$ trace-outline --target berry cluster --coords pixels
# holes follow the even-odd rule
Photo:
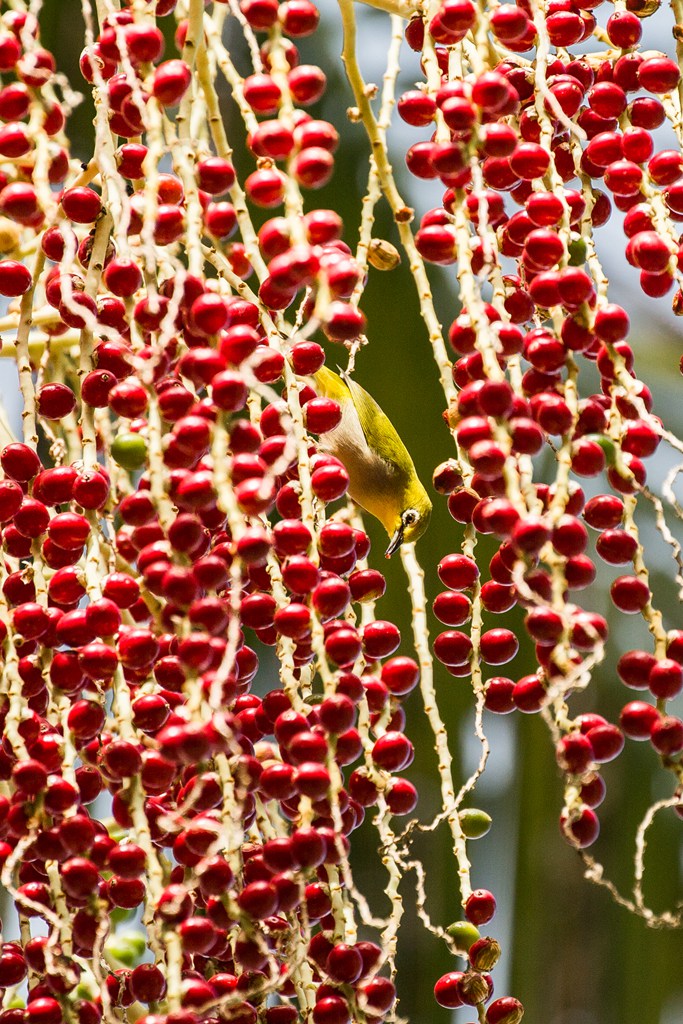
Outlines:
[[[379,1022],[394,1010],[394,948],[362,937],[359,926],[390,928],[394,917],[379,922],[357,897],[348,860],[350,837],[374,807],[384,843],[392,844],[391,822],[417,808],[417,788],[401,774],[413,761],[402,702],[421,679],[417,661],[401,653],[398,627],[373,613],[386,579],[366,562],[371,544],[358,516],[326,517],[326,505],[344,497],[350,480],[342,462],[318,450],[314,439],[340,424],[341,408],[310,385],[326,354],[310,336],[318,327],[330,342],[355,342],[366,324],[357,304],[368,266],[341,240],[342,221],[332,209],[305,210],[301,191],[320,188],[332,174],[337,131],[304,111],[325,91],[322,69],[301,63],[295,41],[314,32],[320,15],[310,0],[244,0],[237,9],[252,53],[253,73],[242,79],[220,37],[228,6],[191,3],[188,18],[178,17],[171,59],[157,20],[174,13],[177,4],[160,0],[144,13],[132,4],[111,11],[91,30],[79,64],[97,110],[95,157],[82,167],[70,157],[64,129],[68,108],[51,55],[40,46],[40,24],[28,10],[3,14],[0,41],[1,292],[9,299],[3,355],[16,358],[23,400],[23,436],[0,449],[1,597],[3,658],[0,861],[21,927],[0,953],[3,1024],[94,1024],[130,1013],[145,1024]],[[226,80],[243,118],[253,170],[240,182],[218,108],[220,76]],[[476,837],[488,829],[488,816],[471,808],[456,818],[458,832]],[[280,675],[251,692],[264,650],[276,649]],[[378,241],[367,248],[375,265],[394,265],[394,250]],[[139,913],[146,936],[125,931],[122,921]],[[254,212],[285,207],[257,227]],[[298,299],[295,324],[282,315]]]
[[[326,355],[280,315],[299,297],[304,317],[336,342],[355,338],[365,325],[352,295],[365,274],[341,238],[342,220],[331,210],[304,212],[300,189],[320,188],[332,173],[337,131],[304,111],[326,87],[321,68],[300,64],[294,39],[313,33],[320,15],[310,0],[244,2],[240,12],[255,50],[253,74],[242,80],[220,40],[227,7],[195,4],[175,32],[178,55],[163,61],[164,37],[155,19],[174,13],[175,1],[143,14],[127,6],[103,19],[79,62],[98,109],[95,157],[80,169],[62,145],[65,109],[55,99],[55,64],[39,43],[39,25],[29,12],[2,16],[1,210],[8,257],[0,262],[0,292],[18,301],[10,309],[24,405],[24,437],[0,451],[4,670],[2,774],[2,877],[21,921],[21,940],[2,946],[0,986],[6,993],[27,984],[27,997],[1,1011],[4,1024],[97,1024],[131,1008],[148,1024],[214,1021],[335,1024],[384,1018],[394,1006],[395,989],[381,944],[359,938],[353,911],[348,838],[374,806],[386,822],[416,809],[417,789],[400,774],[414,758],[401,702],[418,684],[418,663],[398,654],[400,631],[371,612],[386,583],[367,563],[369,536],[348,519],[325,521],[325,506],[345,495],[349,477],[340,461],[318,452],[312,438],[339,424],[340,408],[307,383]],[[240,184],[217,108],[217,61],[244,116],[255,169]],[[260,663],[255,648],[276,647],[281,671],[264,697],[250,691]],[[140,911],[147,935],[140,949],[117,925],[117,914]],[[287,212],[254,228],[252,210],[283,205]],[[159,170],[170,153],[173,171]]]
[[[445,0],[406,26],[406,40],[420,55],[424,82],[398,98],[398,113],[409,126],[429,129],[432,137],[409,146],[405,163],[415,178],[439,180],[445,188],[441,205],[423,214],[414,238],[415,251],[428,263],[456,266],[462,309],[447,331],[455,362],[434,346],[443,380],[451,368],[454,387],[445,416],[457,443],[458,457],[435,469],[434,487],[447,497],[452,518],[466,526],[466,553],[448,555],[439,566],[439,577],[449,589],[436,597],[434,612],[447,629],[435,639],[434,654],[455,677],[471,676],[489,712],[544,712],[554,736],[557,763],[567,780],[560,828],[571,844],[583,850],[599,836],[597,808],[606,792],[599,766],[619,756],[626,738],[650,741],[680,791],[683,721],[667,709],[683,688],[679,630],[669,630],[654,600],[635,515],[641,494],[658,504],[647,489],[647,463],[666,434],[647,387],[635,374],[627,310],[610,301],[593,234],[616,210],[622,212],[626,261],[639,270],[643,293],[659,299],[677,286],[673,312],[680,313],[683,251],[675,226],[683,215],[677,196],[683,185],[681,148],[656,150],[652,132],[668,120],[681,143],[677,106],[681,74],[678,63],[660,52],[638,52],[644,21],[658,6],[627,2],[599,29],[593,12],[601,3],[502,4],[485,13],[469,0]],[[617,726],[596,713],[569,715],[568,697],[586,688],[607,647],[608,622],[579,597],[597,578],[588,527],[596,532],[595,553],[602,562],[622,569],[608,591],[614,608],[627,615],[642,615],[653,639],[653,650],[632,650],[618,658],[617,673],[625,686],[648,691],[651,700],[625,703]],[[525,609],[525,630],[535,646],[538,669],[532,676],[481,678],[481,665],[499,666],[514,658],[519,643],[510,629],[482,629],[482,613],[502,614],[517,605]],[[445,975],[434,991],[443,1006],[459,1005],[464,975]],[[473,547],[484,534],[500,542],[483,581]],[[553,480],[541,482],[534,458],[550,450],[557,467]],[[574,57],[566,48],[597,38],[603,49]],[[600,390],[588,394],[584,385],[598,370]],[[456,629],[471,620],[470,634]],[[534,49],[532,62],[519,56]]]

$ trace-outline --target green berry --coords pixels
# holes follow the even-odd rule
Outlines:
[[[105,953],[112,957],[125,966],[132,967],[139,961],[144,954],[146,949],[145,937],[141,932],[128,931],[116,931],[105,943]]]
[[[580,267],[584,265],[587,253],[586,241],[579,235],[573,237],[568,246],[569,260],[569,266]]]
[[[482,837],[487,834],[490,829],[492,822],[491,816],[479,808],[468,808],[459,812],[459,822],[464,835],[469,839],[477,839]]]
[[[119,843],[126,837],[127,833],[118,823],[113,817],[104,820],[103,823],[107,830],[108,835],[118,843]]]
[[[96,999],[99,991],[95,987],[94,979],[91,981],[81,981],[76,988],[76,997],[80,1000],[92,1000]]]
[[[134,471],[145,465],[147,458],[147,442],[140,434],[129,432],[123,432],[118,434],[112,443],[111,454],[115,462],[124,469]]]
[[[612,439],[604,435],[591,434],[589,435],[590,439],[596,441],[604,451],[606,462],[609,467],[616,465],[617,454],[615,445]]]
[[[447,927],[446,932],[453,941],[458,952],[463,955],[467,955],[471,945],[481,937],[478,929],[468,921],[462,920],[453,923]]]

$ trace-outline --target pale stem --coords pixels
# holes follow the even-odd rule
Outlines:
[[[419,12],[419,4],[410,0],[362,0],[362,3],[366,6],[377,9],[398,17],[404,20],[410,20],[411,17]]]
[[[222,117],[209,58],[209,51],[204,47],[198,55],[197,70],[206,105],[208,123],[212,139],[218,155],[230,160],[232,159],[232,149],[229,143]],[[244,190],[236,177],[229,194],[234,207],[242,239],[251,264],[259,281],[267,277],[267,269],[259,248],[257,235],[246,202]],[[205,22],[207,36],[211,44],[211,53],[213,61],[218,61],[216,47],[222,45],[214,24],[211,18],[207,16]],[[234,77],[233,93],[237,99],[241,96],[245,108],[244,117],[248,108],[244,102],[240,84],[238,89],[236,71]],[[226,52],[225,60],[232,76],[234,70]]]
[[[466,848],[466,840],[460,824],[453,780],[452,757],[449,747],[447,730],[441,717],[437,702],[426,612],[426,597],[424,589],[424,572],[415,555],[414,545],[404,544],[401,548],[401,555],[410,594],[413,612],[413,636],[420,667],[420,686],[425,712],[433,733],[438,762],[443,814],[451,832],[454,853],[457,861],[462,903],[471,895],[470,865]]]
[[[352,0],[338,0],[342,18],[344,37],[342,57],[358,109],[371,145],[372,154],[383,191],[394,216],[402,245],[409,259],[409,267],[417,288],[421,314],[429,333],[429,338],[440,375],[441,383],[449,404],[455,403],[455,389],[452,379],[449,360],[440,323],[435,310],[429,281],[423,260],[418,251],[409,223],[414,213],[404,202],[397,189],[387,151],[367,94],[367,89],[359,67],[356,52],[356,26]]]
[[[633,565],[636,577],[646,584],[650,596],[642,612],[643,617],[653,638],[655,647],[654,654],[659,659],[666,658],[667,636],[661,611],[654,605],[648,568],[645,561],[643,547],[640,541],[638,528],[635,519],[635,511],[637,503],[636,495],[629,495],[624,497],[624,528],[637,542],[636,551],[633,558]],[[660,710],[665,711],[666,701],[660,698],[657,703]]]
[[[35,290],[43,272],[46,257],[40,249],[35,256],[31,285],[22,297],[20,308],[20,320],[16,340],[16,350],[19,380],[23,403],[22,417],[24,442],[30,447],[36,449],[39,440],[37,430],[35,395],[29,347],[29,335],[32,323],[32,309]]]
[[[375,207],[381,196],[380,178],[372,154],[370,160],[370,169],[365,194],[362,200],[361,220],[358,243],[356,249],[355,258],[361,271],[358,283],[350,300],[357,305],[364,290],[364,279],[368,263],[368,252],[371,240],[375,217]],[[391,114],[395,101],[396,80],[400,71],[399,57],[403,39],[403,21],[395,16],[391,19],[392,31],[383,83],[380,112],[378,120],[378,128],[386,147],[386,132],[390,124]]]
[[[104,212],[100,218],[95,229],[91,255],[85,285],[85,294],[92,298],[96,296],[101,277],[103,266],[113,224],[113,218],[109,212]],[[84,400],[81,404],[81,414],[80,423],[82,435],[83,461],[86,468],[93,469],[97,463],[97,446],[93,410]],[[79,356],[78,373],[81,384],[86,376],[93,368],[92,356],[93,344],[93,331],[87,322],[81,332],[79,347]]]

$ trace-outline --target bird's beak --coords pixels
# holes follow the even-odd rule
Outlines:
[[[394,533],[386,550],[385,555],[386,558],[390,558],[398,549],[402,545],[404,528],[402,523]]]

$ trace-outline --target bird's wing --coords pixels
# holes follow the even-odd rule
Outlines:
[[[340,370],[340,375],[348,388],[366,440],[371,451],[378,455],[393,469],[398,471],[401,466],[412,465],[412,461],[392,423],[374,399],[344,371]]]

